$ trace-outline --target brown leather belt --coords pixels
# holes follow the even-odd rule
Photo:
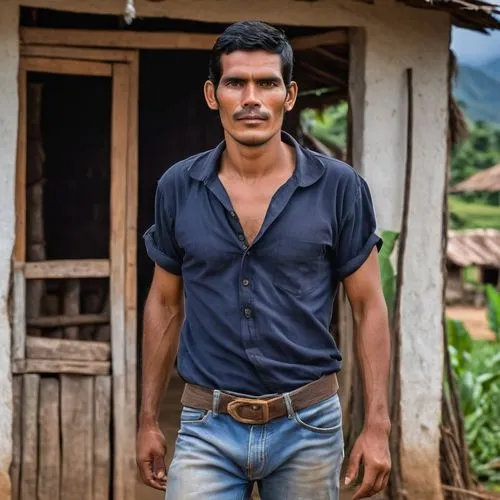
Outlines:
[[[288,415],[287,408],[284,395],[272,396],[268,398],[243,398],[221,391],[217,412],[231,415],[238,422],[255,425],[264,424],[272,420]],[[336,394],[338,390],[338,381],[335,374],[330,374],[289,393],[293,410],[298,411],[316,403],[320,402]],[[213,410],[214,391],[196,385],[186,384],[181,400],[182,406],[205,410]]]

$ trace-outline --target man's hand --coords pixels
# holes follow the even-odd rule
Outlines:
[[[159,490],[165,490],[167,478],[166,474],[165,457],[167,450],[166,440],[163,434],[157,426],[152,426],[145,428],[139,428],[137,439],[137,464],[139,468],[142,480],[145,484]]]
[[[352,450],[346,472],[345,484],[348,485],[356,479],[362,461],[364,465],[364,472],[363,481],[361,485],[354,495],[352,500],[356,500],[372,496],[381,491],[387,486],[391,467],[391,460],[389,448],[389,435],[387,431],[379,429],[364,429],[356,441]]]

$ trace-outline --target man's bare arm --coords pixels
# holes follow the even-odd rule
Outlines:
[[[381,286],[377,250],[374,249],[364,264],[354,273],[343,281],[352,308],[355,326],[356,347],[362,376],[364,395],[364,428],[353,448],[346,475],[346,483],[351,482],[357,475],[360,462],[364,462],[365,470],[363,483],[352,499],[364,498],[375,494],[387,485],[391,465],[389,450],[390,419],[388,405],[388,388],[390,368],[390,338],[387,309]]]
[[[179,343],[180,330],[184,318],[183,287],[182,277],[171,274],[156,265],[151,286],[144,309],[143,333],[142,368],[142,399],[139,417],[139,429],[137,439],[137,460],[143,481],[147,484],[158,489],[165,489],[165,469],[164,458],[166,451],[166,444],[165,439],[159,428],[159,411],[161,398],[172,373]]]

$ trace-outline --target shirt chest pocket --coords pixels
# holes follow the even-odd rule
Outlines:
[[[314,290],[323,278],[324,266],[326,258],[325,248],[322,244],[304,240],[299,238],[293,238],[287,237],[280,240],[275,247],[274,254],[275,265],[273,275],[273,282],[275,286],[282,290],[299,297],[307,294]]]

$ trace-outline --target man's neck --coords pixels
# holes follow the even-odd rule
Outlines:
[[[294,169],[294,158],[293,149],[281,141],[281,134],[276,134],[274,137],[262,146],[245,146],[238,143],[233,139],[229,137],[226,138],[226,148],[222,156],[220,173],[225,176],[236,177],[249,181],[256,180],[265,177],[278,171]]]

